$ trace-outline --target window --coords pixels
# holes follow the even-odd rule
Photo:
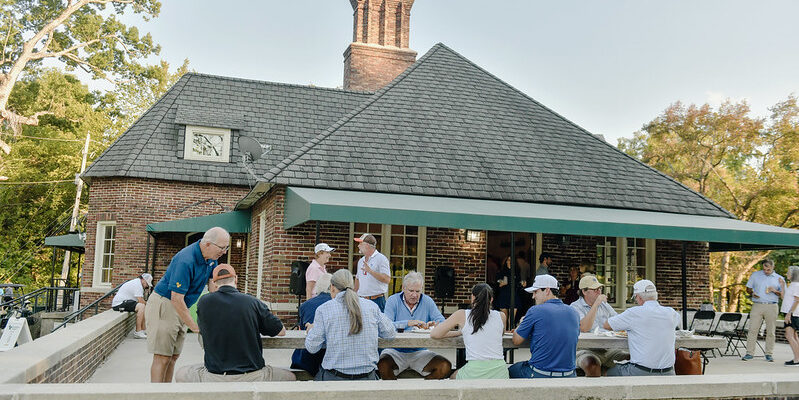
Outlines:
[[[617,308],[625,308],[637,304],[631,299],[634,283],[641,279],[655,280],[655,239],[603,237],[597,244],[596,274],[599,280],[607,285],[605,292],[608,296],[608,303]]]
[[[387,225],[363,223],[351,223],[351,237],[358,237],[366,232],[374,235],[378,243],[377,247],[380,252],[389,258],[392,279],[389,285],[388,294],[393,294],[402,290],[402,280],[405,274],[411,271],[417,271],[424,275],[426,234],[426,228],[422,227],[399,225]],[[353,272],[357,270],[357,264],[362,255],[358,252],[357,242],[353,241],[350,247],[350,257]]]
[[[115,240],[116,226],[115,222],[109,221],[103,221],[98,223],[96,235],[95,260],[93,282],[93,286],[110,286],[111,282],[114,262],[115,248]]]
[[[194,160],[222,162],[229,162],[229,155],[231,131],[228,129],[192,126],[186,126],[186,133],[184,151],[184,159]]]

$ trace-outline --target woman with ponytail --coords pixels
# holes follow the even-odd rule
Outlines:
[[[435,339],[462,335],[466,351],[466,365],[454,372],[451,378],[456,379],[507,379],[509,376],[503,353],[502,338],[506,319],[504,314],[491,309],[493,298],[493,291],[487,283],[481,283],[473,286],[471,298],[471,309],[465,310],[458,310],[442,323],[436,326],[429,336]],[[453,331],[456,327],[460,329]]]
[[[378,337],[389,339],[395,338],[396,332],[392,322],[383,314],[375,303],[359,297],[355,291],[353,277],[347,269],[337,270],[332,276],[330,288],[331,300],[326,302],[316,309],[313,323],[310,327],[306,337],[305,346],[310,353],[315,353],[326,347],[326,351],[320,369],[314,379],[319,381],[332,380],[377,380],[378,376],[375,370],[378,359]]]

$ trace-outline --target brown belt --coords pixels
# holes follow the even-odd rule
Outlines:
[[[377,294],[379,295],[369,296],[360,296],[365,299],[372,300],[377,299],[384,296],[384,294]]]

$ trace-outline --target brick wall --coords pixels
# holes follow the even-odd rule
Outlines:
[[[438,305],[453,306],[460,304],[469,304],[472,287],[478,283],[485,282],[485,273],[486,251],[485,232],[482,232],[482,240],[478,242],[469,242],[465,240],[463,230],[443,228],[427,228],[427,234],[425,278],[425,293],[434,298]],[[456,284],[454,299],[443,299],[434,297],[433,277],[435,276],[435,268],[445,266],[453,267],[455,271]]]
[[[677,308],[682,308],[681,269],[681,241],[672,241],[658,240],[656,248],[656,284],[662,304]],[[703,242],[688,242],[686,250],[687,282],[687,294],[688,308],[698,309],[702,302],[709,299],[708,285],[709,281],[709,256],[707,244]]]
[[[389,83],[416,61],[416,52],[408,49],[388,48],[379,46],[356,43],[352,43],[344,53],[344,89],[360,91],[376,91]]]
[[[67,355],[39,375],[28,383],[81,383],[87,381],[93,374],[102,362],[113,352],[135,325],[135,313],[128,313],[128,317],[72,353]]]
[[[206,215],[232,210],[235,205],[248,191],[246,187],[132,178],[94,178],[90,187],[85,260],[82,271],[81,286],[85,288],[92,287],[97,225],[98,221],[116,221],[116,245],[112,285],[116,286],[144,272],[147,240],[146,224]],[[171,234],[159,239],[154,277],[156,281],[162,275],[172,256],[184,246],[185,234]],[[81,305],[85,305],[102,295],[84,291],[81,296]],[[238,262],[237,271],[242,270],[242,249],[237,256],[234,248],[231,262]]]
[[[297,296],[290,293],[289,286],[291,264],[298,260],[310,262],[315,244],[316,222],[310,221],[287,230],[283,228],[284,219],[285,187],[276,186],[252,207],[252,223],[249,249],[248,290],[254,294],[256,289],[259,246],[264,246],[264,258],[261,299],[273,304],[273,310],[287,325],[296,322],[296,311],[285,311],[286,308],[296,307]],[[348,251],[351,240],[349,236],[349,223],[331,222],[320,222],[320,240],[337,249],[326,266],[328,272],[332,273],[339,269],[348,267]],[[264,243],[259,243],[260,213],[266,213]]]

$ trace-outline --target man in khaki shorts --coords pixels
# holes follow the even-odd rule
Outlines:
[[[234,268],[227,264],[221,264],[214,269],[212,278],[217,290],[202,297],[198,303],[198,317],[204,348],[204,362],[181,367],[175,373],[175,382],[243,382],[266,381],[296,381],[295,375],[290,371],[265,364],[261,339],[261,335],[272,336],[283,336],[287,333],[280,320],[271,313],[264,303],[252,296],[240,293],[236,288],[237,278]]]
[[[603,286],[594,275],[585,275],[579,282],[580,298],[569,305],[576,310],[580,317],[580,332],[591,332],[598,328],[599,331],[606,331],[603,327],[608,318],[618,314],[607,302],[607,296],[602,293]],[[586,377],[600,377],[603,369],[614,367],[614,361],[619,361],[629,359],[629,353],[623,350],[601,349],[579,349],[576,354],[576,365],[585,372]]]
[[[227,231],[219,227],[213,227],[206,232],[201,240],[184,248],[173,257],[166,271],[149,298],[145,310],[145,319],[147,323],[147,350],[154,355],[151,367],[151,382],[171,382],[175,363],[181,352],[187,328],[195,332],[201,331],[190,315],[189,308],[196,302],[209,280],[212,271],[217,265],[217,259],[225,254],[229,248],[230,236]]]

